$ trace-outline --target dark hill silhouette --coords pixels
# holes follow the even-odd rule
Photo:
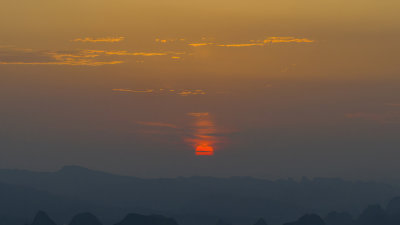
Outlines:
[[[253,225],[267,225],[266,221],[262,218],[261,218]]]
[[[399,225],[400,223],[400,197],[395,197],[397,198],[393,198],[388,204],[388,205],[386,209],[387,217],[387,221],[389,225]]]
[[[147,216],[133,213],[132,214],[128,214],[122,221],[114,225],[178,225],[178,224],[175,220],[171,218],[158,215],[151,215]]]
[[[383,210],[381,206],[376,204],[377,205],[371,205],[366,208],[361,214],[358,219],[357,224],[360,225],[383,225],[387,224],[386,218],[386,214],[384,210]]]
[[[224,220],[220,219],[218,219],[218,222],[217,220],[216,225],[232,225],[232,224]]]
[[[144,179],[110,174],[76,166],[67,166],[56,172],[34,172],[22,170],[0,170],[0,182],[32,188],[54,196],[60,196],[69,200],[77,199],[81,202],[100,207],[70,207],[69,214],[63,212],[59,214],[51,213],[57,221],[68,222],[64,220],[77,212],[88,211],[101,215],[99,208],[105,208],[110,212],[114,209],[120,209],[120,212],[105,213],[109,218],[101,218],[106,224],[120,218],[122,213],[133,212],[144,214],[162,214],[176,218],[178,222],[185,221],[184,225],[213,224],[217,218],[225,218],[239,225],[245,225],[252,224],[256,219],[263,217],[273,224],[278,224],[293,220],[308,212],[316,212],[323,214],[336,210],[347,211],[355,215],[359,213],[361,209],[372,202],[383,204],[386,199],[400,195],[400,187],[376,182],[356,182],[327,178],[305,179],[301,181],[295,181],[290,179],[272,181],[247,177],[216,178],[208,177],[198,177],[159,179]],[[52,210],[53,204],[42,207],[47,201],[42,201],[40,206],[44,209]]]
[[[355,225],[355,222],[351,214],[344,212],[337,212],[336,211],[329,213],[324,219],[326,225]]]
[[[102,225],[102,224],[98,219],[97,217],[90,213],[81,213],[74,216],[69,224],[70,225]]]
[[[325,225],[325,223],[320,216],[319,216],[315,214],[307,214],[303,216],[296,221],[294,222],[286,223],[283,225]]]
[[[41,211],[39,211],[36,215],[33,221],[30,225],[56,225],[56,224],[45,212]]]

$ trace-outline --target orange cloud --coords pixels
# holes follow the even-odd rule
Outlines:
[[[214,43],[189,43],[191,44],[187,44],[194,47],[198,47],[210,45],[214,45]]]
[[[194,113],[189,113],[186,115],[197,117],[205,116],[209,116],[209,113],[207,112],[198,112]]]
[[[140,90],[124,89],[112,89],[112,91],[118,92],[122,92],[137,93],[152,93],[155,91],[152,89]]]
[[[205,91],[201,90],[184,90],[176,94],[183,96],[198,95],[204,95],[206,94]]]
[[[67,62],[1,62],[0,60],[0,64],[3,65],[60,65],[79,66],[93,66],[112,65],[124,63],[123,61],[119,61],[99,62],[87,61]]]
[[[123,63],[124,61],[119,60],[115,60],[107,58],[99,58],[100,56],[104,56],[104,51],[98,50],[91,50],[69,51],[37,51],[30,49],[26,49],[12,48],[2,54],[2,61],[0,61],[0,65],[57,65],[80,66],[92,66],[111,65]]]
[[[119,51],[106,51],[108,52],[104,52],[108,55],[112,55],[127,56],[163,56],[168,55],[168,53],[150,52],[137,52]]]
[[[204,95],[206,94],[205,91],[201,90],[191,90],[185,89],[176,91],[176,90],[160,88],[162,89],[153,89],[137,90],[122,88],[114,88],[116,89],[112,89],[112,91],[120,92],[133,93],[152,93],[161,94],[172,95],[187,96]]]
[[[305,38],[286,37],[285,37],[269,37],[262,42],[267,43],[312,43],[316,41],[314,40],[313,40]]]
[[[265,46],[266,44],[275,43],[312,43],[316,41],[306,38],[302,38],[288,37],[282,36],[284,37],[268,37],[267,39],[263,40],[258,40],[256,41],[252,40],[248,43],[229,43],[231,44],[219,43],[204,42],[196,43],[190,43],[187,45],[194,47],[210,46],[225,47],[246,47],[261,46]]]
[[[248,43],[244,44],[227,44],[217,45],[215,46],[222,47],[244,47],[259,46],[263,46],[266,44],[262,43]]]
[[[124,41],[125,37],[115,37],[97,38],[93,38],[88,37],[84,38],[77,38],[71,41],[76,42],[85,42],[94,43],[101,42],[112,43]]]

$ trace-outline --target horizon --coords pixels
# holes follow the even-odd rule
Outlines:
[[[125,174],[121,174],[110,171],[91,168],[86,167],[78,165],[65,165],[55,170],[35,170],[19,168],[0,168],[0,171],[18,171],[22,172],[43,173],[56,173],[64,171],[81,171],[81,170],[93,172],[97,172],[109,175],[123,177],[127,177],[131,178],[147,180],[168,179],[183,179],[200,178],[223,179],[250,179],[268,181],[274,182],[281,181],[291,181],[298,182],[322,180],[334,180],[350,182],[378,182],[397,185],[400,181],[400,179],[357,179],[338,177],[310,177],[305,175],[300,177],[288,177],[274,178],[272,179],[264,177],[246,176],[223,176],[201,175],[178,176],[172,177],[142,177],[133,175]]]

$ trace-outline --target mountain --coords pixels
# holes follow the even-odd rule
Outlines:
[[[56,225],[56,224],[45,212],[41,211],[39,211],[36,215],[33,221],[30,225]]]
[[[262,218],[261,218],[253,225],[267,225],[266,221]]]
[[[357,224],[362,225],[382,225],[386,224],[386,213],[382,207],[380,205],[376,204],[375,205],[371,205],[366,208],[361,214],[358,219]]]
[[[389,202],[387,207],[386,210],[387,215],[387,219],[386,219],[389,225],[396,225],[400,224],[400,197],[395,197],[397,198],[394,198]]]
[[[326,225],[355,225],[355,222],[351,214],[344,212],[337,212],[336,211],[329,213],[324,219]]]
[[[132,213],[128,215],[122,220],[122,221],[114,225],[178,225],[178,224],[175,220],[171,218],[158,215],[149,215],[149,216]]]
[[[102,225],[102,224],[98,219],[97,217],[90,213],[81,213],[74,216],[69,224],[70,225]]]
[[[296,221],[294,222],[286,223],[283,225],[325,225],[325,223],[320,216],[319,216],[315,214],[307,214],[303,216]]]
[[[270,222],[274,224],[286,222],[298,218],[306,213],[326,214],[334,210],[347,211],[357,216],[364,206],[373,203],[384,203],[389,199],[400,194],[400,190],[398,186],[377,182],[348,181],[340,179],[328,178],[304,179],[296,181],[290,179],[273,181],[246,177],[216,178],[210,177],[187,177],[155,179],[147,179],[125,176],[121,176],[76,166],[66,166],[55,172],[35,172],[23,170],[0,170],[0,182],[41,191],[50,195],[59,196],[68,200],[85,203],[84,206],[71,207],[73,214],[65,214],[61,215],[51,212],[57,220],[64,221],[72,215],[84,211],[89,211],[102,216],[102,221],[109,223],[127,213],[132,212],[144,214],[162,214],[176,218],[179,223],[187,225],[212,224],[219,218],[225,218],[238,224],[251,224],[260,217],[264,217]],[[103,214],[106,208],[109,213]]]

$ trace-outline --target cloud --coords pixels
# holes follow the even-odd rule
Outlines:
[[[152,89],[140,90],[124,89],[112,89],[112,91],[119,92],[137,93],[152,93],[155,91]]]
[[[195,117],[209,116],[209,113],[207,112],[191,112],[193,113],[188,113],[187,115]]]
[[[206,42],[194,43],[190,43],[187,45],[194,47],[212,46],[221,47],[251,47],[258,46],[260,47],[268,45],[266,44],[279,43],[312,43],[316,41],[307,38],[303,38],[289,37],[281,36],[283,37],[269,37],[263,40],[252,40],[247,43],[218,43]]]
[[[119,61],[99,62],[88,61],[70,62],[4,62],[0,61],[0,65],[59,65],[78,66],[93,66],[112,65],[119,64],[123,63],[123,61]]]
[[[124,40],[126,38],[124,37],[115,37],[97,38],[93,38],[88,37],[84,38],[77,38],[71,41],[76,42],[83,42],[96,43],[100,42],[111,43],[120,42]]]
[[[185,38],[181,38],[165,39],[157,38],[154,40],[158,43],[163,43],[161,44],[176,42],[185,42]]]
[[[169,54],[165,52],[137,52],[119,51],[106,51],[105,54],[110,55],[128,56],[164,56]]]
[[[99,59],[103,51],[90,50],[72,51],[38,51],[22,49],[11,49],[6,51],[0,51],[0,64],[3,65],[57,65],[80,66],[92,66],[111,65],[123,63],[123,61],[119,61],[110,59]]]
[[[316,41],[307,38],[303,38],[287,37],[270,37],[262,41],[265,43],[312,43]]]
[[[187,45],[194,47],[199,47],[203,46],[214,45],[214,43],[190,43]]]
[[[155,127],[164,127],[176,129],[179,127],[173,124],[168,123],[154,122],[138,121],[136,123],[141,125]]]
[[[246,47],[259,46],[263,46],[266,44],[262,43],[247,43],[243,44],[225,44],[217,45],[215,46],[222,47]]]
[[[201,90],[184,90],[179,92],[176,94],[183,96],[198,95],[204,95],[206,94],[205,91]]]
[[[163,88],[159,89],[151,89],[137,90],[122,88],[114,88],[116,89],[112,89],[112,91],[130,93],[152,93],[170,95],[188,96],[195,95],[204,95],[206,94],[205,91],[201,90],[194,90],[184,89],[180,90],[166,89]]]
[[[153,56],[164,56],[171,55],[171,59],[174,60],[180,59],[184,52],[131,52],[120,50],[122,51],[110,51],[93,49],[83,50],[55,51],[41,51],[29,49],[22,49],[6,46],[8,47],[0,48],[0,65],[58,65],[81,66],[91,66],[112,65],[124,63],[124,60],[115,60],[115,57],[124,56],[150,57]]]

